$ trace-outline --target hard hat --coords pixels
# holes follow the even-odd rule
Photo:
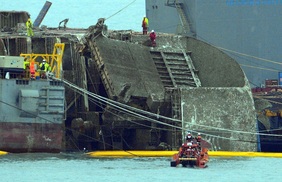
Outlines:
[[[150,31],[153,32],[154,32],[154,30]]]
[[[202,134],[198,133],[198,137],[199,136]]]
[[[30,17],[29,19],[28,17],[28,21],[31,21]]]
[[[46,62],[45,58],[44,60],[43,58],[43,62]]]
[[[191,133],[188,133],[187,136],[187,138],[191,138],[192,137]]]

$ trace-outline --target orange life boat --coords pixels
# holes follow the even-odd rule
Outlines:
[[[203,168],[207,167],[207,164],[209,160],[208,149],[206,146],[202,146],[201,144],[196,141],[185,142],[179,149],[179,152],[173,155],[171,163],[171,167],[175,167],[180,164],[184,167],[190,166],[191,167],[196,167]],[[202,142],[206,142],[204,141],[202,140]]]

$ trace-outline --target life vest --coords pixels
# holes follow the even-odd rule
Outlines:
[[[40,70],[47,72],[47,71],[51,71],[51,68],[47,62],[45,63],[41,63],[40,66]]]
[[[30,72],[31,74],[35,74],[35,63],[32,61],[30,64]]]
[[[30,64],[30,75],[31,79],[35,79],[35,63],[32,61]]]
[[[143,20],[142,25],[142,27],[148,27],[149,23],[148,20],[149,19],[145,17]]]

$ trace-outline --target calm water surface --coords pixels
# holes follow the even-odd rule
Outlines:
[[[203,169],[191,168],[186,168],[179,166],[175,168],[170,167],[170,158],[96,158],[90,157],[85,154],[77,153],[67,154],[63,153],[57,154],[48,154],[37,153],[33,154],[11,154],[0,156],[0,182],[8,182],[12,181],[17,182],[54,181],[67,181],[71,182],[86,181],[152,181],[156,182],[161,181],[193,181],[198,182],[202,181],[221,182],[243,182],[247,181],[254,182],[263,182],[282,181],[282,159],[278,158],[247,158],[243,157],[233,158],[222,158],[214,157],[210,159],[208,168]]]

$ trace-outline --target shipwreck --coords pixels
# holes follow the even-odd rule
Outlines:
[[[4,57],[14,56],[19,58],[21,54],[47,54],[52,55],[56,43],[64,44],[64,52],[62,56],[60,71],[60,76],[55,79],[33,80],[24,79],[17,76],[19,70],[9,70],[10,74],[16,74],[12,79],[5,78],[9,65],[0,62],[2,76],[0,82],[1,91],[0,104],[0,150],[13,151],[27,151],[31,152],[40,151],[113,150],[173,150],[178,149],[187,131],[195,134],[201,133],[203,138],[212,144],[211,150],[246,151],[257,151],[256,120],[256,114],[250,86],[244,73],[236,61],[215,47],[191,37],[161,33],[157,33],[157,47],[151,47],[148,35],[130,30],[116,31],[108,29],[105,19],[99,19],[96,25],[91,26],[87,29],[75,29],[67,27],[63,29],[43,26],[34,28],[34,36],[28,38],[24,24],[28,18],[28,12],[0,12],[1,16],[0,27],[0,55]],[[50,122],[58,128],[50,130],[49,126]],[[17,110],[24,105],[30,109]],[[50,103],[46,101],[55,100],[61,103]],[[41,63],[42,58],[38,57],[36,62]],[[23,114],[24,110],[35,114]],[[40,108],[44,104],[45,113]],[[45,98],[46,103],[41,102]],[[39,148],[38,142],[42,143]]]

